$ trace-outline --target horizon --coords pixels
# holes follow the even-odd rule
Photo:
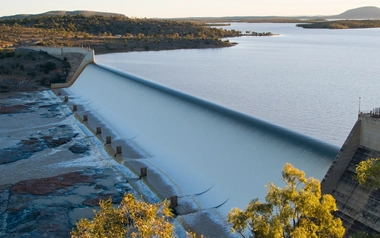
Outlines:
[[[214,0],[206,2],[199,0],[195,0],[191,2],[182,2],[171,0],[165,0],[160,2],[152,0],[143,0],[139,2],[131,2],[123,0],[109,0],[106,4],[88,0],[76,1],[72,0],[64,1],[60,1],[34,0],[32,6],[29,0],[0,0],[3,4],[0,10],[0,17],[24,14],[39,14],[51,11],[75,11],[79,10],[114,13],[119,13],[129,17],[145,18],[175,18],[198,17],[222,17],[245,16],[282,16],[286,17],[297,16],[322,16],[337,15],[351,9],[369,6],[380,7],[379,0],[337,0],[332,3],[326,0],[321,0],[310,3],[303,0],[289,0],[285,2],[280,0],[269,0],[264,2],[244,0],[236,0],[233,5],[229,2],[218,2]]]

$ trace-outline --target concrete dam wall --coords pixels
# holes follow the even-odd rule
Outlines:
[[[346,229],[346,236],[352,236],[360,232],[380,234],[380,209],[379,205],[380,199],[380,189],[370,189],[360,185],[354,178],[356,175],[356,166],[362,161],[372,158],[380,158],[380,113],[378,108],[377,113],[360,113],[357,121],[342,147],[342,148],[329,169],[321,184],[322,192],[332,194],[336,200],[338,211],[334,214],[341,219]]]
[[[166,87],[101,65],[90,64],[82,72],[72,86],[67,89],[72,99],[80,102],[100,120],[105,122],[122,136],[118,139],[131,141],[141,147],[142,158],[161,170],[182,189],[182,194],[172,194],[180,196],[203,193],[197,197],[204,209],[215,207],[224,204],[218,208],[224,215],[233,207],[243,208],[254,198],[264,199],[266,192],[265,185],[271,181],[282,187],[281,170],[286,162],[290,163],[306,172],[307,176],[322,179],[329,168],[339,149],[333,146],[252,117]],[[129,160],[137,160],[126,156],[122,159]]]

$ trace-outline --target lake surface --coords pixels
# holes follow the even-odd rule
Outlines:
[[[331,30],[307,29],[299,28],[292,24],[274,24],[234,23],[225,28],[244,31],[269,32],[280,34],[280,36],[266,37],[244,37],[232,38],[228,39],[239,44],[230,48],[161,51],[157,52],[138,52],[111,54],[95,56],[97,63],[109,66],[207,100],[317,139],[339,146],[344,142],[356,120],[359,107],[359,96],[361,110],[371,110],[379,105],[380,45],[380,29]]]

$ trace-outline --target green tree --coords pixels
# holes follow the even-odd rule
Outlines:
[[[160,237],[165,238],[174,237],[174,226],[167,220],[173,216],[166,201],[156,204],[150,204],[146,202],[137,200],[133,194],[125,194],[119,207],[114,207],[111,199],[104,201],[100,201],[100,206],[101,210],[95,213],[94,220],[82,219],[76,224],[76,229],[71,232],[71,238],[106,237],[134,237]]]
[[[269,237],[273,238],[288,237],[309,237],[334,238],[343,237],[345,230],[340,219],[333,216],[332,212],[337,210],[335,200],[331,195],[321,195],[320,182],[312,177],[306,178],[304,172],[287,163],[283,168],[282,173],[283,179],[286,184],[284,188],[276,187],[273,183],[269,183],[267,187],[268,191],[265,204],[257,199],[252,200],[247,207],[245,211],[235,208],[230,211],[228,215],[228,221],[232,223],[233,232],[237,231],[242,234],[247,231],[257,238]]]
[[[356,166],[356,170],[357,174],[356,173],[356,178],[360,185],[370,188],[376,188],[380,190],[380,158],[370,158],[370,159],[363,161],[362,161]]]

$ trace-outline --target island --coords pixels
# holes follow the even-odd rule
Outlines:
[[[333,21],[325,21],[309,23],[297,24],[296,26],[304,28],[327,29],[347,29],[368,28],[379,28],[380,26],[380,20],[337,20]]]

